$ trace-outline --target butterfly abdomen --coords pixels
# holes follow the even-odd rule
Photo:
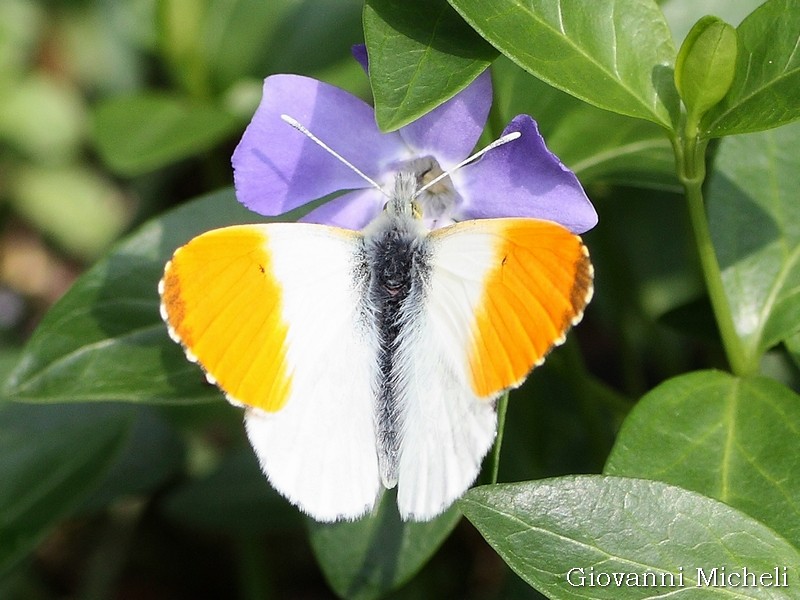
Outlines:
[[[375,421],[381,477],[385,487],[393,487],[397,481],[402,424],[401,420],[403,396],[402,384],[397,375],[397,368],[399,344],[404,328],[410,326],[409,308],[420,304],[424,274],[424,239],[399,226],[391,226],[368,238],[371,275],[368,296],[379,341],[377,398],[375,408]]]

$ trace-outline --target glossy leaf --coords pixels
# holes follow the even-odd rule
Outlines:
[[[670,31],[661,12],[653,0],[561,0],[554,2],[547,0],[449,0],[452,4],[481,35],[508,57],[532,74],[553,86],[594,105],[617,113],[649,120],[671,130],[678,116],[678,101],[674,87],[672,70],[675,52]]]
[[[710,137],[757,131],[776,127],[800,118],[800,53],[797,49],[800,42],[800,0],[768,0],[745,19],[737,29],[738,51],[735,77],[730,90],[721,103],[708,113],[702,122],[702,129]]]
[[[170,340],[160,316],[157,286],[166,262],[176,248],[203,231],[230,224],[264,220],[237,203],[230,189],[204,197],[181,207],[145,225],[115,248],[110,254],[81,276],[68,292],[47,314],[27,344],[17,365],[6,382],[4,393],[13,399],[40,402],[73,402],[85,400],[105,401],[110,400],[156,402],[216,399],[220,397],[216,389],[206,383],[198,367],[186,361],[181,348]]]
[[[109,406],[62,406],[57,408],[5,403],[0,407],[0,501],[0,574],[10,568],[32,550],[55,524],[73,511],[95,487],[114,462],[121,447],[125,444],[132,419],[132,412]]]
[[[735,29],[717,17],[708,16],[699,20],[689,33],[678,53],[675,70],[675,82],[683,101],[692,120],[696,119],[721,100],[730,88],[734,76],[737,44]]]
[[[618,182],[623,184],[659,188],[678,189],[673,149],[663,129],[657,125],[596,108],[536,79],[503,56],[493,63],[495,108],[499,116],[497,136],[505,124],[518,114],[529,114],[536,119],[548,146],[579,178],[583,184]]]
[[[552,599],[608,599],[619,600],[686,595],[693,598],[731,598],[731,588],[703,586],[697,590],[698,568],[703,568],[706,578],[713,567],[741,571],[743,565],[755,572],[774,572],[776,565],[787,566],[787,582],[796,581],[800,573],[800,552],[767,527],[733,508],[699,494],[660,482],[605,476],[576,476],[529,482],[473,488],[459,503],[462,511],[513,570],[532,586]],[[588,580],[590,569],[597,573],[655,573],[655,585],[635,585],[631,580],[616,586],[612,577],[609,586],[590,586]],[[783,588],[736,587],[736,596],[743,598],[788,598]],[[587,579],[582,582],[580,568]]]
[[[767,378],[738,378],[723,372],[700,371],[669,379],[643,397],[626,419],[607,463],[605,472],[612,475],[656,479],[696,491],[736,507],[769,526],[800,548],[800,508],[794,500],[800,496],[800,457],[795,449],[800,431],[800,397],[779,383]]]
[[[116,98],[101,103],[96,110],[93,119],[93,137],[102,158],[117,173],[128,176],[144,173],[206,150],[226,139],[244,125],[239,120],[215,105],[195,103],[183,98],[148,93]]]
[[[384,131],[394,130],[418,118],[462,90],[484,70],[496,56],[496,52],[478,36],[444,0],[418,1],[396,0],[368,0],[365,4],[363,17],[365,38],[370,62],[370,75],[378,125]]]
[[[800,330],[800,204],[797,200],[797,191],[800,186],[800,123],[764,132],[728,138],[721,143],[707,193],[710,226],[722,273],[723,282],[732,310],[737,333],[742,338],[749,361],[756,358],[773,345]]]
[[[430,522],[418,523],[401,521],[396,506],[396,497],[394,491],[385,493],[375,513],[358,521],[323,524],[309,521],[310,539],[315,554],[329,584],[340,597],[360,600],[378,598],[399,587],[414,575],[424,565],[450,533],[462,516],[454,507]]]

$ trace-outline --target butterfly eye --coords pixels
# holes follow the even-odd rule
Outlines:
[[[390,201],[388,201],[384,203],[383,208],[382,207],[383,212],[386,212],[388,210],[389,202]]]
[[[412,201],[411,206],[412,216],[416,219],[421,219],[423,215],[422,212],[422,208],[420,204],[416,201]]]

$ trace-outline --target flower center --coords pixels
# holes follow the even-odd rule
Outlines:
[[[439,181],[416,197],[421,209],[423,219],[429,227],[433,228],[450,223],[455,210],[462,200],[460,195],[456,190],[450,177],[448,176]],[[444,172],[436,159],[432,156],[423,156],[399,162],[392,166],[395,172],[405,172],[412,173],[417,180],[417,190]]]

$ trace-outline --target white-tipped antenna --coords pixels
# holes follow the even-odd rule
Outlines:
[[[280,116],[282,120],[297,130],[302,133],[344,164],[375,188],[381,192],[384,196],[389,197],[388,193],[382,189],[380,185],[364,173],[342,156],[331,148],[312,133],[304,126],[292,117],[282,113]]]
[[[522,134],[518,131],[509,133],[499,138],[485,147],[464,160],[452,168],[436,177],[432,180],[420,188],[414,195],[415,198],[426,190],[445,178],[449,176],[459,169],[475,161],[491,150],[519,138]]]

